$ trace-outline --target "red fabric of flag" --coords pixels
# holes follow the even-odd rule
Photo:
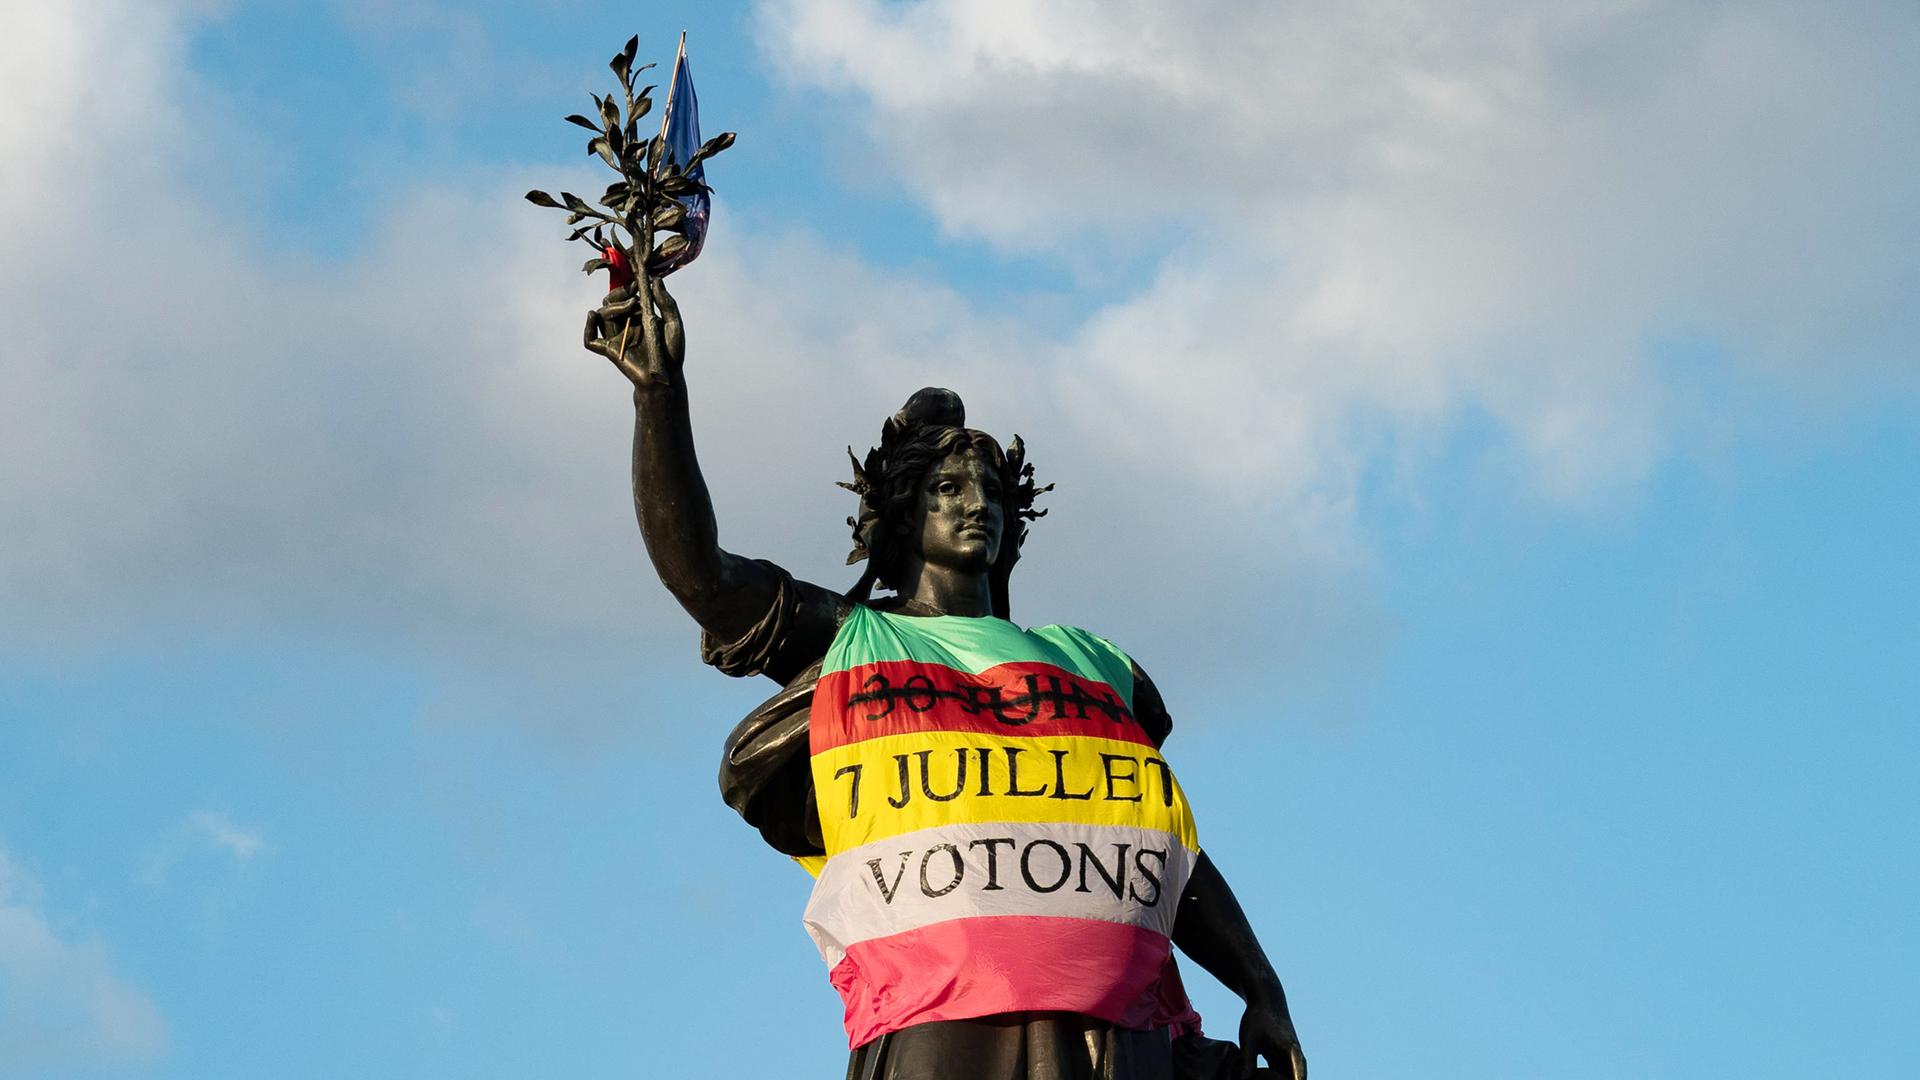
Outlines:
[[[609,244],[603,248],[604,257],[609,264],[609,292],[631,284],[634,280],[634,274],[628,259],[617,245]]]

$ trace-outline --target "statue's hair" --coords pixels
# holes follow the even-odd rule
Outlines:
[[[861,496],[858,516],[847,518],[855,543],[847,564],[867,560],[868,566],[847,596],[865,602],[875,583],[900,592],[905,564],[918,538],[896,527],[913,519],[923,478],[947,456],[970,450],[977,452],[1000,474],[1006,526],[998,557],[990,570],[994,615],[1009,617],[1008,582],[1030,522],[1047,512],[1033,509],[1036,497],[1053,486],[1036,487],[1021,439],[1016,435],[1005,451],[988,433],[965,427],[964,404],[954,391],[929,387],[916,392],[883,427],[879,446],[870,449],[863,463],[848,449],[854,472],[854,482],[838,485]]]

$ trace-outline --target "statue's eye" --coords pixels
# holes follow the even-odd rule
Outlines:
[[[943,495],[952,495],[958,493],[958,485],[952,481],[941,481],[936,486],[936,492]]]

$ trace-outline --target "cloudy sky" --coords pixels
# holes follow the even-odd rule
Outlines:
[[[687,316],[694,415],[727,546],[845,585],[845,456],[919,385],[959,389],[979,427],[1024,437],[1052,493],[1016,579],[1015,620],[1085,624],[1124,645],[1161,684],[1202,831],[1283,972],[1316,1077],[1801,1077],[1911,1074],[1920,997],[1920,796],[1920,317],[1920,12],[1909,3],[1196,3],[804,0],[672,5],[55,0],[0,13],[0,1075],[151,1078],[838,1075],[838,1004],[798,923],[809,880],[728,814],[711,780],[724,730],[770,690],[699,666],[691,626],[650,575],[628,503],[626,384],[577,340],[595,291],[557,219],[519,194],[600,183],[568,125],[629,32],[662,61],[686,27],[707,128],[741,133],[709,173],[719,192],[708,253],[673,281]],[[1220,1034],[1238,1020],[1229,995],[1195,974],[1196,1001]]]

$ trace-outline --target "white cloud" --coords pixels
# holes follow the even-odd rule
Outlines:
[[[197,810],[186,815],[154,843],[143,856],[138,877],[143,884],[154,888],[164,884],[171,869],[182,860],[201,853],[215,853],[232,859],[235,863],[244,865],[261,853],[271,850],[261,830],[237,825],[224,813],[208,810]]]
[[[1652,345],[1676,335],[1724,348],[1741,379],[1791,379],[1792,393],[1848,396],[1915,389],[1914,245],[1920,241],[1920,198],[1905,179],[1920,162],[1920,76],[1906,58],[1920,42],[1920,11],[1903,4],[1852,4],[1845,14],[1794,4],[1226,3],[762,0],[766,50],[798,85],[842,90],[867,112],[878,155],[953,234],[1064,261],[1077,249],[1167,250],[1152,284],[1079,327],[1063,351],[1108,415],[1169,435],[1193,462],[1231,434],[1245,450],[1229,467],[1286,492],[1345,489],[1381,430],[1419,433],[1469,414],[1491,415],[1513,438],[1540,492],[1577,502],[1634,484],[1699,416],[1681,411]]]
[[[115,49],[139,52],[112,109],[79,90],[40,108],[63,119],[26,133],[24,161],[71,124],[92,125],[97,139],[74,150],[58,183],[23,167],[18,182],[41,193],[39,204],[0,209],[9,244],[0,319],[11,327],[5,357],[9,499],[0,504],[0,592],[10,634],[98,642],[163,623],[179,633],[332,623],[362,642],[401,641],[506,659],[512,677],[574,679],[562,641],[660,639],[691,655],[691,631],[649,578],[624,494],[630,407],[619,377],[577,346],[578,324],[594,293],[548,219],[517,199],[528,186],[555,186],[551,171],[470,175],[412,189],[385,207],[376,248],[335,267],[260,249],[181,178],[194,170],[180,144],[154,145],[186,80],[179,24],[134,38],[112,33]],[[762,228],[728,206],[701,264],[676,282],[689,317],[701,443],[730,545],[835,585],[846,581],[842,445],[864,446],[911,389],[932,382],[961,388],[983,425],[1028,434],[1042,470],[1065,484],[1036,542],[1022,610],[1098,619],[1105,582],[1130,572],[1103,538],[1121,529],[1145,542],[1223,552],[1220,542],[1195,543],[1175,513],[1185,461],[1146,461],[1134,478],[1136,510],[1122,514],[1098,494],[1111,427],[1063,408],[1062,333],[982,312],[940,283],[878,271],[814,236]],[[109,274],[98,251],[71,243],[65,225],[92,200],[120,207]],[[59,25],[51,83],[108,40],[107,19]],[[1145,624],[1130,597],[1109,596],[1107,610]],[[1108,554],[1068,560],[1074,543],[1101,545]],[[1195,564],[1188,579],[1203,585],[1214,572]],[[219,148],[218,130],[193,145]]]
[[[248,861],[265,848],[265,842],[259,830],[241,828],[233,823],[223,814],[211,811],[195,811],[188,816],[187,824],[213,846],[228,852],[240,862]]]
[[[1148,281],[1082,320],[1055,325],[987,311],[935,279],[878,270],[814,234],[782,231],[725,204],[707,256],[676,282],[689,319],[696,418],[727,544],[828,583],[844,582],[840,445],[863,446],[911,388],[932,382],[961,389],[983,427],[1025,434],[1055,492],[1021,579],[1023,617],[1083,621],[1182,664],[1259,648],[1274,667],[1359,664],[1387,631],[1364,590],[1367,542],[1354,517],[1363,477],[1383,459],[1417,460],[1466,417],[1491,417],[1536,490],[1580,504],[1627,490],[1708,415],[1648,348],[1669,333],[1707,339],[1736,353],[1735,379],[1845,377],[1879,389],[1910,356],[1916,201],[1905,184],[1914,76],[1896,64],[1914,18],[1874,7],[1809,28],[1789,8],[1210,5],[868,3],[762,4],[768,47],[798,84],[839,86],[871,120],[875,148],[951,232],[1061,262],[1117,249],[1152,256]],[[560,182],[548,166],[426,178],[377,209],[376,247],[334,264],[264,247],[191,177],[254,136],[181,114],[197,94],[184,55],[192,24],[154,4],[8,9],[0,62],[0,325],[0,440],[0,637],[97,644],[127,634],[306,630],[486,667],[541,689],[546,712],[630,713],[594,694],[609,655],[691,655],[691,631],[650,579],[624,497],[629,410],[619,378],[574,344],[593,287],[519,191]],[[91,56],[116,56],[112,95],[87,75]],[[75,228],[109,205],[113,228]]]
[[[116,972],[101,941],[77,933],[46,914],[41,884],[0,850],[0,1071],[10,1075],[35,1075],[56,1070],[141,1064],[161,1056],[168,1044],[167,1026],[150,999]]]

